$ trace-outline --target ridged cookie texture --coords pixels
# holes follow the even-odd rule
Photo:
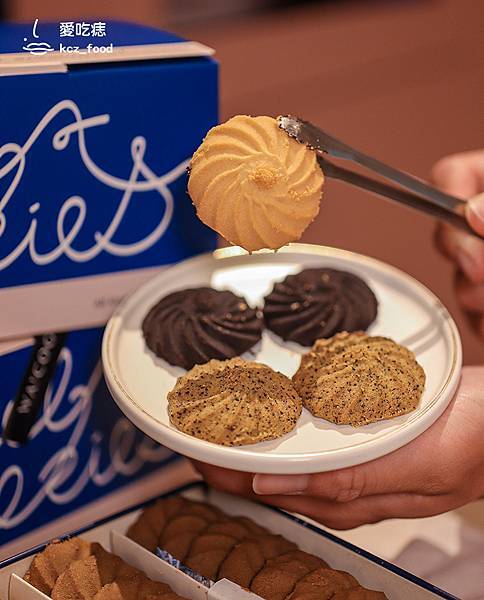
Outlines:
[[[302,407],[301,401],[289,378],[265,365],[237,358],[226,361],[213,360],[203,365],[197,365],[185,375],[179,378],[174,388],[168,394],[170,422],[180,430],[195,437],[219,444],[230,446],[250,444],[280,437],[293,429],[301,413]]]
[[[151,580],[142,572],[128,564],[119,557],[105,550],[99,543],[87,541],[76,537],[64,541],[51,543],[41,552],[35,556],[25,576],[27,582],[54,600],[184,600],[166,584]]]
[[[265,600],[315,600],[328,599],[374,600],[386,598],[383,593],[365,589],[348,573],[331,569],[323,559],[298,549],[295,543],[273,533],[246,517],[229,515],[213,505],[197,502],[177,496],[159,500],[144,510],[126,534],[152,551],[158,546],[168,551],[176,558],[196,572],[214,581],[225,578],[257,594]],[[146,533],[155,525],[155,530],[151,536]],[[327,560],[333,559],[330,553]]]
[[[254,117],[239,115],[211,129],[191,159],[188,189],[199,218],[231,243],[252,251],[264,248],[277,249],[292,241],[297,241],[319,211],[324,177],[314,152],[291,138],[279,128],[276,118],[265,116]]]
[[[198,287],[176,291],[164,297],[151,308],[143,320],[142,329],[147,346],[159,357],[174,365],[189,369],[196,364],[202,364],[212,359],[225,359],[237,356],[249,350],[262,338],[263,320],[258,309],[249,307],[245,299],[227,290],[218,290],[208,287]]]
[[[330,338],[316,341],[311,350],[302,357],[300,366],[293,378],[294,384],[302,399],[304,406],[314,415],[338,424],[347,424],[358,426],[402,415],[412,411],[418,406],[425,384],[425,372],[417,362],[413,353],[406,348],[385,337],[369,336],[362,332],[349,333],[343,332]]]
[[[341,331],[349,331],[366,330],[376,317],[378,302],[373,292],[361,278],[352,273],[330,268],[309,268],[298,273],[288,275],[283,281],[275,283],[271,292],[266,296],[263,312],[266,326],[285,340],[296,342],[304,346],[311,346],[317,339],[328,338]]]

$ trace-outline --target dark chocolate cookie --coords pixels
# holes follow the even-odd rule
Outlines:
[[[341,331],[351,331],[366,330],[376,317],[378,304],[375,295],[365,282],[357,276],[351,273],[328,268],[311,268],[294,275],[289,275],[281,282],[275,284],[270,294],[265,298],[264,317],[267,327],[285,340],[293,341],[305,346],[311,346],[317,339],[328,338]]]
[[[196,364],[203,364],[214,358],[222,360],[240,355],[256,344],[262,338],[263,320],[258,310],[249,307],[244,299],[229,291],[220,291],[207,287],[202,287],[178,291],[168,295],[151,308],[142,323],[142,331],[148,347],[159,357],[174,365],[189,369]]]

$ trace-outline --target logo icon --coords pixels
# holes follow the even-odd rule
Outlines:
[[[50,44],[46,42],[37,42],[33,41],[21,47],[22,49],[34,55],[40,56],[45,54],[54,50]],[[32,31],[32,35],[34,39],[39,39],[39,35],[37,33],[38,19],[36,19],[33,25]],[[24,37],[24,42],[27,42],[28,38]]]

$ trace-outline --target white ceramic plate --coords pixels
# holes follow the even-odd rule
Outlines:
[[[403,272],[376,260],[346,251],[311,245],[293,244],[276,252],[259,252],[250,256],[238,248],[223,249],[185,261],[164,271],[140,288],[120,305],[109,322],[104,335],[102,356],[107,383],[119,407],[142,431],[162,444],[184,455],[215,465],[243,471],[266,473],[308,473],[335,469],[362,463],[386,454],[404,445],[427,429],[441,414],[453,396],[459,379],[462,357],[460,338],[455,323],[439,300],[421,284]],[[170,424],[167,409],[167,394],[184,370],[171,366],[154,356],[146,347],[141,330],[141,323],[148,310],[162,297],[175,290],[206,285],[219,289],[227,289],[244,296],[250,304],[259,304],[274,282],[302,269],[316,266],[327,266],[353,272],[366,280],[379,300],[378,318],[369,329],[370,334],[387,336],[413,350],[426,373],[426,387],[418,409],[407,415],[357,428],[336,425],[314,417],[304,409],[295,429],[281,438],[248,446],[226,447],[203,441],[183,433]],[[303,348],[295,344],[285,343],[266,330],[253,354],[243,356],[265,363],[289,376],[297,369]]]

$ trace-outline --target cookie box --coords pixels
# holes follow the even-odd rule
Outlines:
[[[300,518],[277,509],[218,492],[198,482],[171,492],[167,496],[180,494],[188,499],[210,503],[232,516],[244,516],[297,544],[300,549],[323,559],[333,568],[349,572],[365,587],[384,592],[390,600],[441,598],[453,599],[453,596],[377,557]],[[180,595],[191,600],[256,600],[260,597],[224,579],[208,587],[209,583],[186,568],[182,570],[163,560],[125,536],[128,529],[138,518],[144,506],[140,506],[116,515],[81,531],[71,533],[65,536],[79,535],[89,541],[97,541],[154,580],[166,582]],[[22,579],[36,553],[42,550],[41,546],[0,563],[0,595],[5,600],[33,600],[47,597]]]
[[[104,325],[121,298],[161,269],[216,246],[216,235],[198,220],[187,193],[187,163],[208,129],[218,121],[218,67],[211,48],[147,26],[95,19],[78,23],[68,20],[55,23],[0,23],[0,377],[2,384],[0,395],[0,559],[30,547],[73,526],[57,526],[59,519],[77,519],[76,523],[89,523],[86,513],[105,516],[98,503],[114,505],[110,498],[135,483],[141,495],[131,500],[132,504],[179,484],[158,473],[159,488],[148,490],[139,480],[161,470],[174,455],[137,431],[115,406],[105,385],[100,362],[100,348]],[[93,49],[110,48],[107,54]]]

